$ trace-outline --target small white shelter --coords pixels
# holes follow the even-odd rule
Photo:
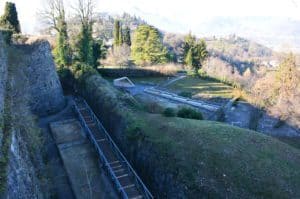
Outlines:
[[[121,77],[123,78],[114,79],[113,84],[115,85],[113,86],[125,88],[130,88],[135,87],[134,83],[127,77]]]

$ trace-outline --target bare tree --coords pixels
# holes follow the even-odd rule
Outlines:
[[[39,15],[43,22],[47,25],[52,29],[57,30],[55,31],[60,32],[60,22],[61,20],[65,21],[65,13],[64,4],[63,0],[46,0],[46,5],[43,10],[39,12]]]
[[[94,12],[95,4],[93,0],[78,0],[77,5],[72,7],[74,9],[76,13],[76,18],[77,16],[80,20],[81,24],[86,26],[91,25],[92,25],[94,16]]]

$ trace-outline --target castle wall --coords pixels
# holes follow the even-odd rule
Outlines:
[[[51,52],[50,44],[46,41],[36,41],[31,44],[22,45],[16,46],[23,51],[24,55],[24,63],[20,64],[27,64],[24,68],[24,73],[27,77],[28,82],[29,86],[28,90],[31,96],[29,104],[31,108],[34,113],[40,116],[48,115],[59,111],[64,108],[65,103],[65,99],[63,95],[62,87],[60,83],[59,78],[56,72],[55,66]]]
[[[2,135],[3,119],[4,104],[5,98],[6,80],[7,76],[7,56],[4,47],[5,46],[1,33],[0,34],[0,142],[1,140]]]

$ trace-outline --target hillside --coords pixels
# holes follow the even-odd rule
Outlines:
[[[107,82],[98,75],[94,75],[85,77],[80,91],[90,104],[125,154],[133,164],[156,197],[181,198],[207,197],[218,198],[225,196],[229,198],[270,198],[274,197],[285,198],[299,198],[300,174],[299,170],[300,156],[300,151],[268,136],[255,132],[215,122],[203,121],[175,118],[167,118],[160,115],[147,113],[137,108],[133,103],[132,98],[117,91]]]

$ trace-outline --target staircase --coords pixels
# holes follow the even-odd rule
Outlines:
[[[86,133],[88,138],[92,143],[96,150],[99,156],[100,162],[104,167],[108,174],[111,178],[113,183],[123,199],[139,199],[143,198],[148,199],[152,199],[153,197],[136,173],[119,149],[105,129],[101,123],[97,118],[86,102],[80,98],[76,98],[74,107],[75,111],[79,118],[80,122]]]

